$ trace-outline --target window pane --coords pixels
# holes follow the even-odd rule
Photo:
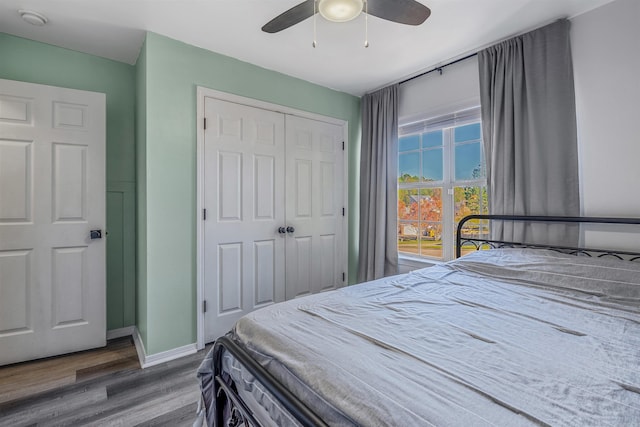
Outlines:
[[[454,187],[454,220],[456,224],[465,216],[475,214],[488,214],[487,199],[487,194],[486,187],[474,186],[468,186],[464,187]]]
[[[460,142],[476,140],[480,139],[480,135],[481,131],[480,123],[476,123],[457,127],[454,130],[455,134],[454,138],[455,142]]]
[[[420,196],[419,216],[421,221],[442,221],[442,188],[428,188],[419,190]]]
[[[419,180],[420,172],[420,152],[413,152],[411,153],[401,154],[398,156],[399,160],[398,169],[398,176],[400,182],[415,182]]]
[[[414,190],[398,189],[398,216],[399,220],[418,220],[419,210],[419,206],[418,202],[419,198],[418,193],[419,190]]]
[[[486,187],[471,186],[465,187],[454,187],[454,194],[455,224],[455,230],[457,230],[458,222],[467,215],[476,214],[488,214],[488,206],[487,191]],[[475,219],[466,222],[462,231],[462,238],[489,239],[489,222],[485,220],[479,220]],[[482,245],[481,242],[473,242],[463,243],[462,254],[463,255],[476,250],[476,244],[481,246],[485,250],[487,245]]]
[[[401,252],[414,255],[419,255],[418,241],[420,232],[418,219],[419,215],[419,190],[414,189],[408,190],[399,189],[398,194],[398,251]]]
[[[414,255],[419,255],[419,237],[420,231],[418,222],[408,222],[402,221],[398,223],[398,252]]]
[[[488,249],[490,248],[488,243],[483,243],[483,240],[489,239],[489,221],[485,220],[479,220],[475,219],[466,222],[462,230],[462,242],[461,255],[464,255],[468,253],[473,252],[479,249]],[[481,241],[465,242],[464,239],[476,239]],[[456,231],[457,229],[457,223],[456,225]]]
[[[420,149],[420,135],[409,135],[411,136],[406,136],[399,138],[399,152],[414,150]]]
[[[434,131],[423,134],[423,148],[436,147],[443,145],[443,135],[442,130]]]
[[[462,238],[485,239],[489,239],[489,220],[481,220],[475,219],[466,222],[462,230]]]
[[[431,149],[422,152],[423,170],[422,176],[424,181],[443,181],[443,149]]]
[[[483,176],[483,169],[481,166],[481,147],[479,142],[477,143],[472,143],[455,146],[455,180],[468,180],[480,178]]]
[[[427,223],[421,223],[420,248],[420,255],[424,256],[442,258],[443,254],[442,241],[442,224],[438,222],[431,222]]]

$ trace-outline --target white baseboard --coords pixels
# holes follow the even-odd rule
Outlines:
[[[143,369],[149,367],[183,357],[193,354],[197,352],[197,347],[196,343],[190,344],[151,355],[147,355],[141,337],[137,328],[134,328],[133,338],[140,364]]]
[[[109,340],[117,338],[119,338],[127,336],[133,336],[135,327],[133,326],[127,326],[129,327],[118,328],[120,329],[115,329],[107,331],[106,335],[106,339]]]
[[[146,367],[145,366],[144,364],[146,357],[146,353],[145,351],[143,342],[138,329],[134,328],[133,338],[135,347],[138,355],[139,362],[142,368]]]

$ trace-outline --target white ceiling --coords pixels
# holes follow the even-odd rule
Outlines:
[[[348,23],[336,24],[317,17],[317,49],[311,46],[313,38],[313,21],[309,19],[279,33],[267,34],[260,30],[264,23],[303,0],[1,0],[0,5],[0,32],[11,34],[132,64],[136,61],[146,31],[150,31],[273,70],[358,96],[491,44],[496,41],[543,25],[561,17],[572,17],[608,3],[613,0],[419,0],[433,10],[431,16],[422,26],[408,26],[368,17],[369,48],[364,48],[364,15]],[[45,27],[35,27],[21,20],[17,9],[33,10],[48,16],[49,22]]]

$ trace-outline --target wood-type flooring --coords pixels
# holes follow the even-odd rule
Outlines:
[[[41,426],[191,426],[195,419],[199,392],[196,370],[206,353],[202,351],[192,355],[141,370],[135,348],[130,336],[109,341],[107,347],[68,355],[0,367],[0,427]]]

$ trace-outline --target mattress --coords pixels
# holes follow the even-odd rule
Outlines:
[[[637,263],[563,255],[544,250],[506,249],[476,252],[455,261],[402,275],[301,298],[263,308],[240,319],[232,331],[233,337],[260,363],[330,425],[401,426],[514,426],[537,425],[596,426],[640,425],[640,267]],[[267,425],[296,425],[232,357],[226,354],[223,365],[241,393]]]

